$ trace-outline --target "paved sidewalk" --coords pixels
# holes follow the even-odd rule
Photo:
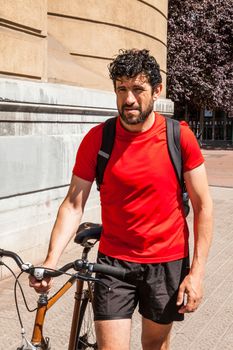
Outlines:
[[[233,187],[233,151],[231,150],[203,150],[202,152],[204,156],[206,164],[209,183],[210,185],[215,186],[229,187]]]
[[[200,307],[195,313],[187,315],[185,322],[176,323],[173,329],[171,350],[233,350],[233,344],[233,230],[233,151],[204,151],[213,201],[214,199],[215,217],[214,240],[208,262],[205,283],[205,297]],[[20,330],[15,309],[13,295],[13,278],[0,282],[0,350],[15,350],[20,344]],[[73,297],[71,290],[48,314],[44,332],[52,338],[53,349],[65,350],[67,346],[68,331],[71,320]],[[131,350],[140,350],[140,317],[136,312],[133,321]],[[26,312],[21,306],[22,316],[29,339],[33,322],[33,315]],[[60,261],[61,265],[79,256],[79,248],[75,246],[65,253]],[[22,281],[25,288],[25,292],[31,308],[35,306],[35,295],[27,285],[27,278],[23,277]],[[192,215],[189,216],[190,231],[192,232]],[[57,281],[54,290],[59,286]],[[22,305],[22,299],[19,304]]]

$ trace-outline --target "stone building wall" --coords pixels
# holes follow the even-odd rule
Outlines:
[[[71,0],[48,1],[48,46],[50,53],[48,60],[48,76],[49,80],[70,81],[91,87],[105,89],[111,89],[112,85],[108,78],[107,64],[111,62],[112,57],[117,54],[119,49],[124,48],[145,48],[150,49],[151,53],[156,57],[160,65],[163,80],[166,86],[166,53],[167,31],[167,1],[146,1],[124,0],[95,0],[94,5],[92,0],[83,1]],[[72,62],[74,71],[70,72],[68,67],[68,72],[63,70],[65,58],[59,60],[59,53],[64,47]],[[88,81],[80,68],[100,77],[96,80],[94,77]],[[165,88],[162,96],[166,95]],[[65,62],[69,67],[69,61]]]
[[[117,113],[112,84],[108,77],[107,66],[120,48],[149,48],[159,61],[165,84],[166,76],[166,25],[167,1],[151,0],[144,1],[138,0],[55,0],[0,0],[1,15],[0,28],[0,188],[0,248],[17,251],[26,261],[39,262],[43,259],[46,252],[50,232],[55,219],[58,207],[67,191],[78,145],[85,134],[91,127]],[[98,194],[93,185],[84,220],[100,221]],[[174,105],[168,100],[164,89],[162,98],[157,102],[156,109],[165,114],[172,115]]]
[[[167,31],[167,1],[151,0],[144,1],[138,0],[80,0],[0,0],[1,15],[0,24],[0,76],[16,77],[36,80],[70,84],[104,90],[112,90],[112,85],[108,78],[107,66],[121,48],[148,48],[159,62],[164,83],[166,87],[166,53]],[[166,90],[164,86],[163,95],[166,98]]]
[[[0,22],[0,75],[4,75],[29,79],[42,80],[47,80],[47,0],[6,0],[0,0],[0,13],[1,17]]]

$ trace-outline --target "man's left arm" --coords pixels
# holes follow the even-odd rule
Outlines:
[[[180,313],[192,312],[196,310],[200,303],[203,295],[203,283],[205,270],[208,254],[212,239],[212,228],[213,224],[212,211],[212,200],[209,191],[208,183],[204,163],[193,170],[185,172],[184,177],[188,193],[192,204],[194,215],[194,249],[193,258],[189,274],[184,279],[180,286],[177,301],[177,305],[182,305],[186,296],[187,296],[187,300],[183,306],[179,310]]]

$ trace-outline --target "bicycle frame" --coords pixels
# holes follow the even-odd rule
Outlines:
[[[17,350],[51,350],[50,342],[48,337],[44,337],[43,333],[43,329],[46,313],[76,282],[75,300],[73,310],[73,316],[71,326],[68,350],[86,349],[87,348],[97,349],[97,344],[93,327],[93,317],[86,313],[86,310],[91,311],[87,306],[91,306],[93,299],[93,282],[102,283],[99,279],[91,276],[94,273],[102,273],[124,279],[126,273],[124,269],[111,266],[106,266],[96,263],[89,263],[88,258],[88,253],[100,239],[102,229],[102,225],[87,222],[80,225],[76,234],[75,243],[80,244],[83,248],[81,259],[78,259],[65,265],[59,270],[55,270],[36,267],[29,263],[24,263],[22,259],[15,252],[6,250],[0,248],[0,258],[7,257],[14,259],[14,260],[22,272],[25,272],[41,281],[44,277],[52,276],[56,277],[61,275],[73,267],[77,273],[71,275],[67,282],[52,296],[49,299],[47,294],[40,294],[38,302],[32,335],[31,342],[26,338],[22,321],[19,312],[16,295],[16,306],[21,328],[22,344]],[[30,311],[27,305],[22,289],[21,289],[26,307]],[[1,263],[8,268],[17,279],[13,272],[6,264]],[[84,282],[87,282],[87,287],[84,288]],[[89,326],[89,319],[91,323]]]
[[[49,342],[49,338],[44,338],[43,333],[43,327],[47,310],[48,310],[69,290],[73,285],[76,281],[75,303],[74,304],[72,321],[70,333],[69,345],[68,350],[75,350],[77,342],[78,332],[78,326],[80,311],[80,306],[82,298],[84,286],[84,281],[78,279],[73,275],[60,289],[60,290],[49,299],[48,300],[47,295],[44,294],[40,295],[38,302],[38,307],[35,319],[32,337],[31,341],[32,345],[39,348],[41,350],[50,350]],[[85,247],[82,254],[82,259],[87,259],[88,253],[91,248]],[[93,298],[92,291],[90,286],[90,282],[87,282],[88,288],[88,296],[91,302]]]

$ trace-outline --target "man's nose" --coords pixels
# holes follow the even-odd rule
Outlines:
[[[134,93],[132,91],[128,91],[126,97],[125,103],[129,105],[133,104],[136,100]]]

